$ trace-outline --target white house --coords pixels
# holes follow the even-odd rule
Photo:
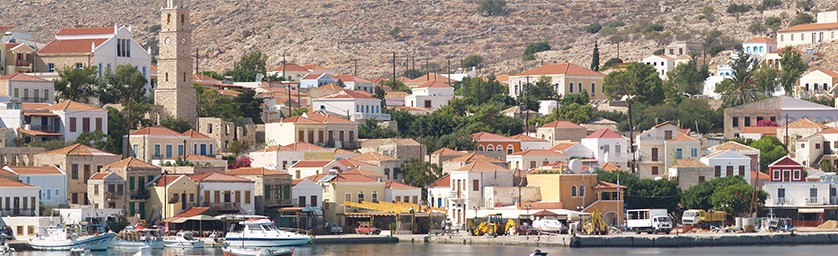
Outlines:
[[[31,185],[15,180],[0,177],[0,195],[9,199],[0,201],[0,215],[5,216],[39,216],[40,201],[38,199],[40,195],[40,188],[36,186]]]
[[[405,106],[410,107],[420,107],[434,110],[447,105],[450,100],[454,97],[454,88],[443,81],[439,80],[434,80],[426,82],[419,86],[412,88],[412,94],[405,97]]]
[[[522,133],[517,135],[511,136],[509,138],[517,140],[520,140],[521,150],[536,149],[548,149],[553,146],[551,142],[546,140],[528,136]]]
[[[321,147],[313,144],[302,142],[295,143],[281,146],[277,145],[267,147],[261,150],[249,153],[249,157],[252,159],[251,166],[254,167],[262,167],[275,170],[285,170],[290,166],[301,160],[306,159],[306,155],[333,152],[334,150]]]
[[[322,73],[310,73],[300,79],[299,88],[314,88],[328,84],[335,83],[338,81],[328,74]]]
[[[605,128],[597,130],[593,133],[581,140],[581,144],[583,145],[593,152],[595,158],[600,165],[606,163],[615,163],[619,166],[625,167],[629,166],[630,158],[631,160],[630,151],[629,140],[618,133],[612,130]]]
[[[594,157],[593,153],[590,149],[583,145],[579,142],[561,142],[548,149],[555,151],[560,152],[570,157],[583,158],[592,158]]]
[[[739,176],[744,178],[749,184],[751,181],[750,177],[751,169],[751,158],[733,150],[725,150],[706,155],[708,156],[701,157],[700,162],[714,169],[714,177],[717,178],[731,176]]]
[[[838,72],[826,69],[820,69],[805,74],[800,77],[799,84],[799,93],[801,97],[821,96],[825,94],[832,95],[834,92],[834,87],[838,82]]]
[[[485,207],[484,189],[488,187],[505,186],[513,186],[513,172],[499,166],[486,162],[474,162],[450,172],[450,184],[451,192],[449,196],[449,217],[454,225],[461,224],[465,224],[468,216],[474,216],[474,208],[480,208]]]
[[[416,204],[420,204],[422,200],[422,189],[418,187],[415,187],[395,181],[387,181],[385,184],[385,195],[384,200],[387,202],[402,202]]]
[[[244,214],[255,214],[255,206],[254,182],[250,180],[236,176],[212,172],[210,173],[191,175],[190,178],[198,184],[199,188],[200,204],[205,207],[209,207],[221,212],[236,212]]]
[[[665,55],[651,55],[642,59],[641,62],[651,66],[655,68],[658,74],[661,79],[665,79],[668,72],[674,69],[675,65],[675,58]]]
[[[297,179],[324,174],[328,174],[333,172],[338,173],[345,171],[349,168],[337,160],[301,160],[292,165],[288,167],[288,173],[291,174],[293,179]]]
[[[299,65],[292,63],[285,64],[281,64],[267,72],[268,77],[274,75],[285,78],[284,80],[287,81],[299,82],[304,76],[310,73],[309,70]]]
[[[781,29],[777,31],[778,45],[779,48],[783,48],[787,46],[793,46],[818,43],[823,42],[828,42],[838,40],[838,11],[829,11],[825,12],[820,12],[817,14],[816,23],[808,24],[803,24]]]
[[[321,187],[313,181],[309,179],[296,179],[292,181],[291,195],[292,203],[295,207],[322,207],[323,191]]]
[[[431,207],[440,208],[449,208],[449,196],[452,192],[452,188],[450,185],[450,175],[445,175],[445,176],[436,181],[428,186],[427,200]]]
[[[333,77],[341,82],[342,82],[345,87],[349,90],[354,90],[363,91],[371,94],[375,93],[376,84],[374,82],[352,75],[338,75]]]
[[[49,43],[38,51],[39,58],[43,66],[37,70],[45,70],[50,73],[49,76],[57,77],[57,72],[71,65],[75,68],[81,68],[87,66],[96,66],[100,77],[104,76],[108,70],[114,71],[118,65],[128,65],[136,68],[150,82],[146,84],[146,93],[151,93],[151,54],[150,49],[145,49],[134,39],[134,35],[130,26],[117,27],[113,27],[83,28],[65,28],[56,33],[55,40]],[[79,59],[77,63],[70,63],[66,62],[67,55]],[[77,56],[88,56],[87,59],[81,59]]]
[[[2,222],[7,226],[12,229],[14,238],[18,240],[27,240],[35,238],[42,234],[44,229],[55,225],[55,223],[59,223],[62,221],[60,216],[44,216],[34,217],[12,216],[4,216],[2,218]]]
[[[5,128],[12,129],[17,132],[22,127],[23,123],[23,116],[21,108],[22,104],[18,103],[10,102],[3,102],[0,99],[0,128]]]
[[[315,109],[332,113],[349,116],[352,121],[357,121],[369,119],[375,119],[379,121],[390,121],[390,114],[382,113],[381,100],[374,97],[370,94],[363,91],[344,90],[336,93],[317,98],[312,100],[312,105]]]
[[[94,105],[81,103],[68,100],[57,104],[39,109],[38,112],[25,112],[24,116],[29,118],[24,118],[24,128],[21,132],[26,133],[32,137],[47,136],[61,136],[65,142],[70,142],[74,141],[83,133],[88,132],[101,131],[106,134],[108,133],[108,118],[107,111]],[[28,135],[24,140],[31,139]]]
[[[742,46],[743,48],[743,52],[755,57],[759,59],[766,54],[773,52],[777,49],[777,43],[774,39],[762,37],[754,37],[756,38],[751,38],[743,42]]]
[[[46,103],[50,104],[54,103],[54,90],[55,86],[54,82],[38,77],[31,76],[23,73],[16,73],[0,77],[0,94],[7,95],[20,100],[22,102],[27,102]]]
[[[726,64],[717,64],[716,72],[712,74],[704,81],[704,83],[702,95],[712,98],[716,99],[720,99],[722,95],[715,91],[716,86],[724,80],[728,78],[732,78],[733,72],[732,68]]]
[[[677,159],[699,159],[700,141],[687,135],[677,126],[668,122],[664,122],[653,127],[637,135],[635,140],[636,146],[637,162],[640,178],[653,178],[662,176]]]
[[[6,166],[2,169],[17,176],[18,180],[27,184],[40,188],[40,194],[39,198],[40,202],[46,206],[57,207],[55,206],[67,205],[66,188],[66,173],[57,167],[53,166]]]
[[[568,156],[560,152],[551,150],[535,149],[529,149],[531,150],[526,150],[507,155],[506,159],[509,164],[510,169],[517,170],[515,169],[528,170],[552,163],[559,162],[559,161],[566,162],[570,159]]]

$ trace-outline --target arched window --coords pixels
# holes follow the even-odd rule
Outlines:
[[[484,146],[482,145],[478,145],[478,151],[484,151]]]
[[[487,146],[487,150],[485,151],[494,151],[494,146],[490,144],[490,145]]]
[[[496,144],[496,150],[500,152],[501,152],[505,149],[504,148],[502,145],[498,144],[497,146]]]
[[[583,184],[581,187],[580,185],[579,194],[582,197],[586,196],[585,195],[585,187]]]
[[[512,154],[514,152],[514,148],[511,144],[507,146],[507,154]]]
[[[576,197],[577,195],[577,188],[574,184],[571,189],[571,197]]]

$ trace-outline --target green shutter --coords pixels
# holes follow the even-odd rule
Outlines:
[[[129,189],[130,191],[134,191],[135,189],[135,177],[129,177]],[[133,208],[133,203],[132,205],[132,210]],[[133,213],[133,210],[132,211]]]

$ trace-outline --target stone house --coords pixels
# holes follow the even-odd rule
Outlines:
[[[229,152],[229,147],[234,141],[238,141],[246,145],[256,145],[256,125],[252,123],[243,123],[229,122],[217,117],[199,117],[199,123],[198,132],[207,136],[215,140],[219,152]]]
[[[402,163],[410,159],[425,159],[426,149],[421,143],[409,138],[387,138],[385,139],[368,139],[360,140],[360,149],[357,150],[362,153],[371,152],[376,152],[380,154],[393,157],[400,160]]]
[[[588,134],[586,128],[575,123],[564,121],[554,121],[537,128],[536,133],[538,138],[553,142],[552,145],[556,145],[560,142],[570,141],[571,142],[580,142],[582,138],[586,137]]]
[[[263,168],[240,168],[229,170],[224,174],[240,177],[254,182],[254,197],[256,214],[272,216],[278,214],[278,209],[284,207],[291,206],[291,180],[291,175],[284,171],[274,170]]]
[[[120,160],[120,156],[107,152],[89,147],[82,144],[75,144],[70,146],[34,155],[34,166],[56,166],[65,171],[67,179],[67,191],[65,194],[70,204],[78,204],[89,205],[87,184],[89,178],[105,166]]]

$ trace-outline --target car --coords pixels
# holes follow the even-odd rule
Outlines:
[[[523,224],[518,228],[517,233],[519,235],[537,235],[540,233],[537,229],[532,226],[528,224]]]
[[[370,234],[377,235],[381,233],[381,230],[372,226],[368,223],[360,223],[358,227],[355,230],[356,234]]]
[[[342,227],[332,223],[326,223],[325,227],[324,225],[324,231],[328,234],[335,235],[344,234],[343,227]]]

